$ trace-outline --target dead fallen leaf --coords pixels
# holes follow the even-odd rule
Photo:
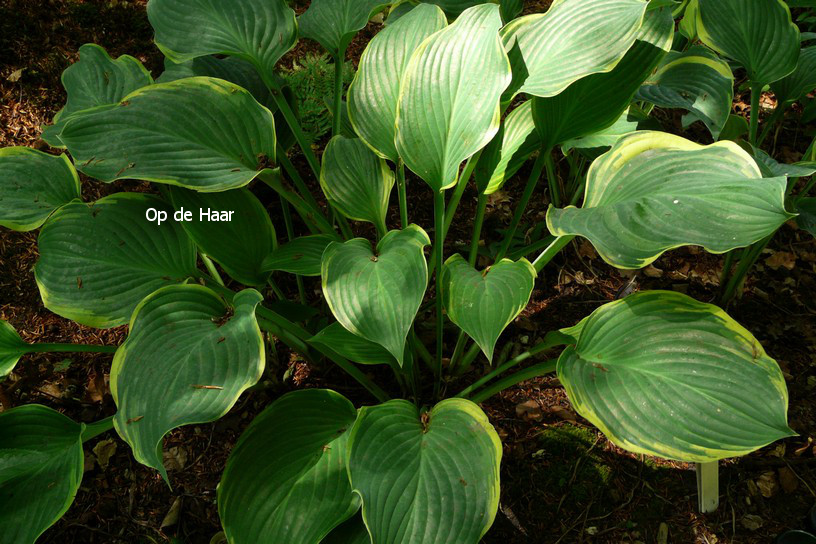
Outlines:
[[[582,238],[578,245],[577,251],[580,256],[586,258],[591,259],[595,259],[599,256],[596,251],[592,245],[588,240]]]
[[[645,269],[644,267],[643,272],[647,277],[654,278],[659,278],[663,276],[663,270],[660,269],[650,264]]]
[[[756,483],[762,496],[766,498],[771,498],[777,493],[779,486],[775,472],[769,471],[764,473],[757,479]]]
[[[177,446],[173,446],[163,453],[163,464],[166,470],[171,471],[177,471],[181,470],[186,466],[188,455],[184,447]]]
[[[576,415],[575,413],[559,405],[549,406],[549,412],[551,413],[560,419],[567,421],[574,424],[577,424]]]
[[[764,523],[764,521],[760,516],[752,514],[747,514],[742,518],[741,522],[744,527],[749,530],[754,531],[762,527]]]
[[[764,261],[767,266],[774,270],[778,270],[781,266],[791,271],[795,267],[796,257],[792,252],[778,251],[774,253]]]
[[[14,83],[20,80],[23,72],[25,68],[21,68],[12,72],[6,79],[10,82]]]
[[[105,439],[97,443],[94,447],[93,452],[96,457],[97,462],[102,470],[106,470],[107,467],[111,458],[115,453],[117,449],[117,442],[111,439]]]
[[[543,413],[540,407],[536,401],[531,399],[517,405],[515,409],[517,416],[529,421],[529,420],[538,421],[543,418]]]
[[[785,493],[792,493],[796,491],[799,485],[799,480],[793,470],[788,467],[781,467],[778,471],[778,476],[780,484]]]
[[[171,506],[160,525],[160,529],[165,529],[163,528],[174,526],[178,521],[181,505],[181,497],[177,497],[174,501]]]

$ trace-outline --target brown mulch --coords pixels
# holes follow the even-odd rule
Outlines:
[[[730,307],[728,312],[755,335],[785,371],[790,393],[790,424],[801,436],[781,441],[746,457],[722,463],[720,509],[705,516],[696,512],[695,474],[689,465],[638,456],[619,450],[573,411],[556,377],[537,378],[506,391],[483,404],[504,442],[501,507],[485,543],[653,543],[664,523],[671,543],[768,543],[784,529],[800,527],[805,513],[816,501],[816,448],[807,441],[816,436],[816,359],[815,294],[816,246],[811,236],[790,225],[782,228],[748,282],[745,296]],[[228,415],[215,423],[190,426],[170,432],[165,443],[173,489],[168,488],[155,472],[134,461],[127,445],[110,432],[86,444],[86,471],[79,494],[67,514],[39,540],[59,544],[162,542],[174,537],[185,543],[206,543],[220,529],[215,502],[215,489],[232,446],[254,416],[282,393],[295,387],[332,386],[360,403],[371,401],[335,367],[311,367],[283,349],[269,364],[263,387],[244,395]],[[21,145],[43,147],[38,134],[65,100],[58,78],[84,42],[100,43],[112,55],[131,54],[142,60],[155,77],[161,72],[162,56],[151,43],[152,33],[144,12],[145,0],[0,0],[0,146]],[[636,289],[678,289],[702,301],[715,301],[721,259],[689,247],[670,252],[632,278],[606,266],[585,243],[576,242],[540,275],[530,306],[502,337],[497,353],[505,360],[535,344],[547,331],[573,324],[633,282]],[[115,412],[108,384],[111,356],[98,354],[41,354],[25,358],[9,380],[0,383],[0,401],[5,407],[33,403],[46,404],[86,423]],[[125,327],[108,330],[89,329],[54,315],[43,307],[32,272],[37,259],[36,233],[17,233],[4,229],[0,233],[0,318],[8,320],[27,341],[118,344],[124,339]],[[497,230],[506,225],[527,176],[524,169],[490,202],[483,236],[490,242],[498,239]],[[475,192],[467,190],[448,238],[448,253],[469,242],[469,225],[475,211]],[[812,137],[813,127],[801,127],[791,120],[776,143],[777,155],[796,159]],[[408,197],[412,220],[427,227],[433,225],[430,192],[422,181],[412,178]],[[148,190],[132,181],[106,185],[83,179],[84,196],[92,199],[117,190]],[[547,202],[539,192],[523,219],[527,230],[543,221]],[[347,59],[354,63],[379,25],[371,24],[352,42]],[[113,440],[117,449],[105,467],[91,450],[103,440]],[[659,117],[666,130],[679,133],[679,115],[668,111]],[[283,62],[316,49],[315,44],[304,40]],[[177,522],[162,529],[163,520],[177,500],[179,516]],[[480,362],[469,377],[447,386],[454,393],[484,368]],[[540,11],[549,1],[528,2],[524,12]],[[692,138],[708,142],[707,134],[695,125]],[[320,289],[315,280],[308,280],[307,293]],[[395,226],[399,214],[393,208],[388,219]],[[295,163],[307,173],[302,157],[294,156]],[[370,236],[370,231],[355,225],[356,233]],[[18,82],[6,79],[22,68]],[[307,2],[297,0],[295,8],[302,11]],[[283,283],[287,292],[294,292],[294,283]]]

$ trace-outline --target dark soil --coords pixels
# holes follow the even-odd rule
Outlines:
[[[618,449],[573,411],[556,378],[538,378],[513,387],[482,405],[504,440],[501,509],[484,543],[654,543],[664,523],[671,543],[769,543],[782,530],[801,527],[806,512],[816,501],[816,418],[816,331],[814,293],[816,246],[811,236],[789,224],[774,239],[748,282],[743,297],[730,306],[729,313],[753,333],[784,369],[790,393],[790,424],[801,436],[778,442],[751,455],[721,463],[721,508],[709,516],[696,513],[695,473],[689,465],[633,455]],[[231,447],[252,418],[280,394],[295,387],[333,387],[361,404],[372,400],[334,366],[308,366],[282,348],[269,364],[263,388],[246,394],[226,417],[212,424],[189,426],[170,433],[164,447],[174,489],[167,488],[156,472],[134,461],[126,444],[110,432],[86,444],[86,472],[80,492],[69,512],[39,540],[61,544],[163,542],[207,543],[220,529],[215,503],[215,489]],[[39,138],[40,126],[47,123],[65,100],[58,78],[83,43],[96,42],[116,56],[126,53],[136,56],[157,76],[163,65],[144,12],[145,0],[0,0],[0,146],[22,145],[46,148]],[[622,289],[677,289],[703,301],[715,301],[722,259],[688,247],[668,253],[647,269],[626,277],[603,263],[587,243],[576,242],[541,274],[529,308],[503,336],[497,351],[508,359],[538,341],[547,331],[574,323],[598,306],[617,297]],[[108,385],[111,356],[42,354],[25,358],[10,378],[0,384],[2,409],[29,403],[46,404],[83,423],[96,420],[115,412]],[[124,339],[126,328],[99,330],[82,327],[44,309],[31,270],[37,258],[36,235],[0,230],[0,318],[8,320],[28,341],[118,344]],[[484,232],[487,243],[495,242],[522,190],[526,174],[524,170],[490,201]],[[798,159],[813,136],[813,127],[801,127],[792,116],[771,151],[788,163]],[[466,191],[448,239],[447,253],[467,244],[475,208],[475,192]],[[411,220],[429,228],[432,224],[431,193],[420,180],[411,180],[409,191]],[[150,190],[147,185],[128,181],[107,186],[84,178],[83,193],[90,199],[118,190]],[[547,199],[538,193],[523,220],[528,232],[543,222]],[[351,44],[348,59],[354,64],[378,25],[372,24]],[[661,112],[659,118],[669,132],[681,132],[676,112]],[[302,41],[287,60],[317,49],[314,43]],[[696,141],[708,141],[705,131],[694,125],[689,133]],[[97,445],[116,449],[107,465]],[[745,115],[748,100],[737,98],[734,112]],[[540,11],[548,2],[528,2],[525,12]],[[295,293],[294,282],[281,278],[285,291]],[[292,155],[304,175],[309,171],[301,157]],[[24,69],[18,82],[6,79],[18,69]],[[463,383],[485,369],[481,361]],[[307,293],[320,288],[316,281],[306,281]],[[175,502],[178,519],[165,519]],[[273,219],[280,224],[276,205],[269,204]],[[390,225],[397,224],[398,211],[391,209]],[[369,229],[354,226],[358,234],[371,236]]]

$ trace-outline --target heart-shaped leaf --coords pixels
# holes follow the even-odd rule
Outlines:
[[[778,439],[795,434],[787,426],[788,393],[781,370],[752,335],[716,306],[700,303],[680,293],[665,291],[645,291],[602,306],[581,323],[577,344],[566,348],[558,360],[558,376],[577,412],[597,426],[616,445],[633,452],[692,462],[706,462],[746,454]]]
[[[171,187],[170,194],[173,205],[182,219],[181,224],[190,237],[206,255],[217,261],[232,278],[246,285],[255,286],[265,285],[269,275],[261,265],[275,246],[275,231],[267,210],[261,202],[246,188],[216,193],[202,193],[181,188]],[[188,217],[184,212],[190,212]]]
[[[735,60],[745,68],[752,82],[766,84],[779,80],[789,74],[796,68],[800,44],[798,27],[792,22],[789,7],[782,0],[698,0],[697,19],[697,31],[702,42],[727,57]]]
[[[200,57],[181,63],[175,63],[168,59],[164,61],[165,70],[157,79],[157,83],[165,83],[187,78],[201,76],[212,77],[232,82],[249,91],[258,102],[275,112],[275,107],[268,89],[252,64],[238,57],[231,57],[219,58],[209,55]]]
[[[24,342],[14,328],[7,321],[0,319],[0,378],[6,377],[14,368],[22,355],[26,353],[28,344]]]
[[[448,317],[478,344],[487,358],[491,361],[496,342],[503,331],[519,314],[526,306],[529,301],[537,274],[531,264],[525,258],[515,262],[505,258],[482,272],[475,269],[457,253],[446,261],[443,270],[444,304]]]
[[[792,73],[781,79],[771,84],[771,89],[774,93],[778,101],[778,106],[791,103],[800,99],[816,88],[816,46],[812,46],[801,49],[796,69]]]
[[[4,544],[31,544],[66,512],[73,501],[82,479],[84,462],[81,436],[82,426],[63,415],[45,406],[33,404],[18,407],[0,413],[0,512],[0,524],[2,528],[2,540]]]
[[[90,204],[75,201],[59,209],[43,227],[38,238],[39,258],[34,270],[41,297],[46,308],[64,317],[85,325],[103,328],[121,325],[128,322],[135,307],[143,298],[160,287],[180,282],[196,274],[196,249],[178,222],[168,220],[160,225],[146,220],[146,215],[151,208],[172,218],[173,209],[155,196],[138,193],[115,193]]]
[[[294,11],[282,0],[152,0],[148,3],[147,12],[149,20],[155,31],[156,44],[168,58],[178,63],[207,55],[223,54],[236,56],[253,63],[268,85],[274,85],[274,68],[279,59],[294,46],[297,40],[297,25]]]
[[[39,228],[55,210],[72,200],[80,198],[80,182],[76,171],[66,155],[54,156],[26,147],[9,147],[0,149],[0,226],[19,231],[27,231]]]
[[[376,34],[369,43],[361,56],[357,72],[348,90],[348,114],[355,131],[361,139],[381,156],[396,163],[399,158],[395,145],[397,104],[402,78],[412,53],[424,39],[448,25],[444,14],[438,7],[427,4],[420,4]],[[412,6],[406,2],[404,6]]]
[[[301,37],[312,39],[318,42],[331,54],[333,58],[338,59],[345,50],[358,31],[365,27],[369,19],[382,10],[389,4],[390,0],[313,0],[306,11],[297,18]]]
[[[291,544],[313,544],[319,542],[335,527],[359,510],[359,498],[352,493],[346,466],[346,450],[349,434],[357,415],[353,404],[337,392],[323,389],[308,389],[291,392],[278,399],[257,416],[243,434],[231,453],[218,488],[218,510],[229,542],[275,542]]]
[[[365,339],[350,332],[339,323],[335,322],[323,329],[311,338],[309,342],[323,345],[335,351],[340,355],[356,363],[374,365],[379,364],[394,365],[396,362],[393,356],[384,348],[380,345]]]
[[[599,132],[613,125],[629,106],[633,97],[643,82],[671,48],[674,25],[670,9],[664,8],[647,12],[633,46],[611,72],[591,75],[575,82],[557,96],[546,98],[534,98],[533,103],[533,114],[538,132],[544,149],[549,149],[560,143]]]
[[[495,517],[499,496],[499,469],[502,451],[498,435],[478,406],[464,399],[452,398],[439,403],[423,415],[414,404],[404,400],[393,400],[377,406],[361,408],[351,433],[348,455],[349,474],[353,488],[362,498],[363,517],[373,544],[405,544],[421,542],[477,543],[490,527]]]
[[[153,83],[152,77],[139,60],[128,55],[122,55],[114,61],[103,48],[95,44],[85,44],[79,48],[79,61],[71,65],[63,72],[61,80],[67,94],[67,104],[54,116],[54,124],[43,128],[42,138],[53,147],[65,147],[58,136],[70,116],[76,112],[104,105],[115,104],[133,91]]]
[[[79,170],[92,177],[108,182],[120,179],[138,179],[181,186],[202,191],[221,191],[246,185],[275,157],[275,141],[274,120],[272,113],[256,101],[248,91],[228,81],[206,77],[195,77],[145,87],[129,95],[117,105],[105,106],[81,112],[71,117],[59,136],[73,156]]]
[[[648,2],[641,0],[556,0],[546,13],[529,15],[510,22],[501,32],[508,51],[516,42],[528,74],[519,91],[533,96],[548,97],[557,95],[574,82],[591,74],[609,72],[615,67],[634,43],[644,18]]]
[[[637,97],[661,107],[672,108],[683,108],[691,113],[682,119],[685,127],[699,119],[705,123],[715,140],[718,139],[731,111],[734,80],[730,67],[714,53],[702,46],[695,46],[684,52],[670,52],[657,72],[650,77],[638,91]]]
[[[642,131],[624,137],[608,152],[594,161],[587,174],[585,198],[583,208],[548,209],[547,226],[554,236],[579,235],[588,238],[603,259],[617,268],[634,269],[646,266],[667,250],[685,245],[698,245],[713,253],[722,253],[738,247],[744,247],[769,235],[792,216],[784,208],[786,181],[784,177],[762,179],[761,172],[752,158],[733,142],[719,142],[705,147],[671,134]]]
[[[266,272],[277,271],[283,271],[293,274],[305,276],[319,276],[321,272],[321,260],[326,247],[332,242],[337,240],[333,235],[311,235],[296,238],[290,242],[279,247],[267,256],[262,263],[261,270]]]
[[[394,184],[394,174],[385,162],[371,151],[362,140],[338,135],[331,139],[325,149],[322,159],[322,168],[320,174],[320,184],[326,196],[336,209],[349,219],[372,222],[383,234],[386,230],[385,222],[391,191]]]
[[[167,432],[183,425],[214,421],[227,413],[243,391],[257,382],[263,372],[265,360],[263,339],[255,317],[255,307],[263,298],[256,290],[247,289],[235,295],[232,307],[208,288],[194,284],[167,286],[145,298],[135,310],[130,324],[128,337],[115,354],[110,376],[111,391],[117,406],[114,425],[118,433],[131,447],[136,460],[159,471],[164,479],[169,482],[162,460],[162,439]]]
[[[506,116],[499,131],[484,149],[476,166],[474,173],[476,184],[480,192],[487,194],[493,194],[501,188],[506,180],[513,176],[529,157],[534,152],[540,149],[542,143],[536,130],[532,113],[532,102],[528,101],[523,103]]]
[[[407,335],[422,301],[428,281],[427,263],[422,249],[431,242],[428,236],[420,227],[412,224],[405,229],[391,231],[383,237],[377,245],[375,253],[366,239],[357,238],[344,243],[333,242],[326,249],[323,255],[321,272],[323,293],[332,312],[340,324],[353,333],[382,346],[402,365]]]
[[[460,163],[486,145],[498,131],[500,119],[500,96],[511,80],[510,65],[498,34],[501,23],[498,4],[483,4],[465,10],[453,24],[427,38],[415,51],[404,74],[398,105],[396,148],[407,166],[429,184],[435,192],[455,185]]]

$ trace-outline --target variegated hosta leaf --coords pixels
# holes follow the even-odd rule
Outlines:
[[[381,156],[395,162],[399,159],[395,145],[397,105],[402,78],[412,53],[424,39],[447,25],[444,14],[438,7],[424,3],[417,6],[375,35],[362,54],[357,72],[348,90],[348,114],[355,131],[361,139]]]
[[[437,5],[444,10],[446,14],[452,18],[458,17],[463,11],[469,8],[486,2],[482,0],[428,0],[429,3]]]
[[[792,73],[781,79],[771,84],[771,89],[774,93],[778,101],[778,107],[787,103],[790,103],[800,99],[816,88],[816,46],[810,46],[801,50],[796,69]]]
[[[58,136],[70,116],[76,112],[103,105],[116,104],[128,94],[153,82],[152,77],[139,60],[128,55],[122,55],[114,61],[103,48],[95,44],[85,44],[79,48],[79,61],[68,67],[61,76],[61,80],[67,94],[67,103],[55,116],[52,125],[44,127],[42,137],[51,147],[65,147]]]
[[[190,212],[191,220],[184,219],[180,224],[203,253],[215,260],[235,280],[248,286],[264,286],[270,274],[263,269],[262,263],[275,246],[275,230],[266,208],[251,191],[245,188],[215,193],[202,193],[172,186],[169,193],[176,213]],[[212,212],[203,217],[202,212]]]
[[[508,50],[517,42],[528,76],[519,90],[529,95],[543,97],[555,96],[577,80],[592,74],[608,72],[614,68],[634,43],[640,29],[648,3],[644,0],[555,0],[546,13],[529,15],[510,22],[502,31],[503,40]]]
[[[12,325],[10,325],[7,321],[0,319],[0,379],[5,378],[14,368],[19,360],[27,351],[28,344],[23,341]]]
[[[252,63],[257,69],[268,85],[275,86],[274,68],[278,60],[295,45],[297,38],[297,25],[294,11],[282,0],[152,0],[148,3],[147,12],[149,20],[155,31],[156,44],[168,58],[178,63],[211,54],[225,54],[240,57]]]
[[[322,345],[335,351],[340,355],[356,363],[363,364],[381,364],[394,365],[396,362],[394,358],[385,348],[378,344],[365,339],[350,332],[339,323],[335,322],[321,330],[309,340],[309,342]]]
[[[374,223],[384,234],[386,230],[385,223],[391,191],[394,184],[394,174],[383,159],[379,158],[363,141],[357,138],[347,138],[339,134],[330,140],[324,151],[320,176],[321,187],[327,198],[340,213],[351,219]]]
[[[455,543],[477,543],[492,524],[499,503],[499,469],[502,451],[497,433],[478,406],[466,399],[450,398],[439,403],[423,415],[414,404],[404,400],[393,400],[380,405],[361,408],[351,433],[348,455],[349,474],[352,486],[362,499],[363,518],[374,544]]]
[[[428,273],[423,248],[431,242],[424,230],[415,225],[409,225],[405,230],[392,230],[382,238],[373,253],[370,244],[366,239],[357,238],[344,243],[333,242],[325,250],[322,260],[322,289],[328,304],[336,319],[347,329],[355,334],[384,347],[402,365],[404,361],[404,348],[407,337],[426,290]]]
[[[500,118],[499,101],[502,93],[511,80],[510,65],[498,34],[501,23],[498,4],[482,4],[464,11],[453,24],[427,38],[414,53],[405,72],[398,105],[396,147],[405,164],[437,191],[453,186],[456,182],[460,163],[486,145],[498,131]]]
[[[191,77],[202,76],[218,78],[234,83],[249,91],[259,103],[275,111],[275,107],[268,89],[252,64],[238,57],[232,57],[218,58],[214,56],[208,55],[180,63],[175,63],[166,57],[164,63],[165,71],[156,79],[157,83],[165,83]]]
[[[306,11],[298,17],[299,32],[301,37],[312,39],[318,42],[337,60],[358,31],[365,27],[369,19],[387,6],[390,2],[386,0],[313,0]]]
[[[605,151],[616,143],[620,138],[637,130],[638,122],[634,120],[630,120],[629,111],[627,109],[614,124],[607,128],[583,137],[577,138],[563,142],[561,146],[563,153],[568,153],[571,149],[592,150],[602,150],[598,153]]]
[[[533,115],[544,149],[549,149],[560,143],[596,133],[613,125],[630,105],[632,99],[640,86],[671,48],[674,25],[670,9],[648,10],[638,33],[635,43],[611,72],[590,75],[575,82],[557,96],[546,98],[534,98],[533,103]]]
[[[128,322],[135,307],[143,298],[160,287],[180,282],[196,274],[196,252],[194,246],[178,222],[169,220],[159,225],[146,219],[149,208],[172,215],[173,209],[155,196],[139,193],[115,193],[90,204],[74,201],[59,209],[43,227],[38,238],[39,258],[34,270],[41,297],[46,308],[64,317],[85,325],[103,328],[121,325]]]
[[[236,293],[231,307],[219,296],[205,287],[193,283],[165,287],[146,297],[135,310],[130,324],[128,337],[115,354],[110,377],[111,391],[117,406],[114,425],[118,433],[131,447],[136,460],[159,471],[164,479],[169,481],[162,460],[162,439],[166,433],[182,425],[210,422],[222,417],[234,405],[241,393],[260,379],[265,363],[263,339],[255,317],[255,308],[263,298],[257,291],[249,289]]]
[[[698,245],[713,253],[721,253],[753,243],[772,233],[792,216],[784,210],[785,177],[763,179],[759,168],[752,158],[737,145],[727,141],[703,146],[667,133],[643,131],[625,136],[609,151],[592,164],[587,175],[585,198],[582,208],[549,209],[547,215],[548,228],[555,236],[578,235],[588,238],[605,261],[618,268],[634,269],[646,266],[667,250],[685,245]]]
[[[288,393],[274,402],[257,416],[242,435],[231,453],[218,488],[218,510],[228,541],[239,543],[266,543],[313,544],[319,542],[335,527],[359,510],[360,499],[352,493],[346,466],[346,451],[349,434],[357,414],[351,402],[336,392],[323,389],[307,389]]]
[[[80,183],[77,173],[67,155],[55,156],[26,147],[8,147],[0,149],[0,226],[19,231],[29,231],[40,227],[55,210],[72,200],[80,198]]]
[[[787,427],[788,394],[781,370],[752,335],[716,306],[699,302],[679,293],[667,291],[646,291],[603,305],[577,326],[578,342],[562,351],[557,367],[558,376],[577,412],[591,421],[616,445],[633,452],[692,462],[707,462],[746,454],[778,439],[796,434]]]
[[[523,103],[511,112],[504,120],[499,131],[485,148],[480,157],[474,172],[474,177],[479,191],[485,194],[493,194],[501,188],[506,180],[513,176],[534,151],[540,150],[541,144],[532,115],[532,102],[528,101]]]
[[[81,436],[82,426],[63,415],[45,406],[31,404],[0,412],[0,523],[3,544],[31,544],[66,512],[72,503],[82,480],[84,461]]]
[[[638,91],[638,99],[650,102],[660,107],[685,109],[690,113],[683,117],[683,125],[687,126],[699,119],[708,127],[714,139],[718,139],[731,111],[734,81],[730,67],[713,52],[703,46],[695,46],[684,52],[670,52],[657,72],[649,78]]]
[[[508,259],[504,259],[481,272],[472,267],[461,255],[455,254],[446,261],[443,268],[444,304],[448,317],[478,344],[487,358],[491,362],[495,345],[501,333],[515,319],[528,303],[533,289],[537,272],[525,258],[515,262]]]
[[[735,60],[745,67],[751,82],[766,84],[779,80],[789,74],[796,68],[800,44],[798,27],[792,22],[789,7],[781,0],[698,0],[697,29],[700,38],[704,43],[725,56]]]
[[[279,247],[268,255],[263,262],[261,268],[264,272],[281,271],[304,276],[320,276],[321,270],[321,261],[324,250],[330,243],[337,240],[333,235],[320,234],[320,235],[301,236]]]
[[[764,177],[779,177],[784,176],[790,178],[808,177],[816,173],[816,163],[807,161],[790,164],[781,163],[759,148],[754,148],[754,157],[757,162]]]
[[[72,116],[59,136],[73,156],[79,170],[92,177],[108,182],[120,179],[138,179],[181,186],[202,191],[221,191],[246,185],[275,157],[275,135],[273,114],[259,103],[245,89],[223,80],[206,77],[195,77],[146,87],[129,95],[117,105],[98,107]]]

